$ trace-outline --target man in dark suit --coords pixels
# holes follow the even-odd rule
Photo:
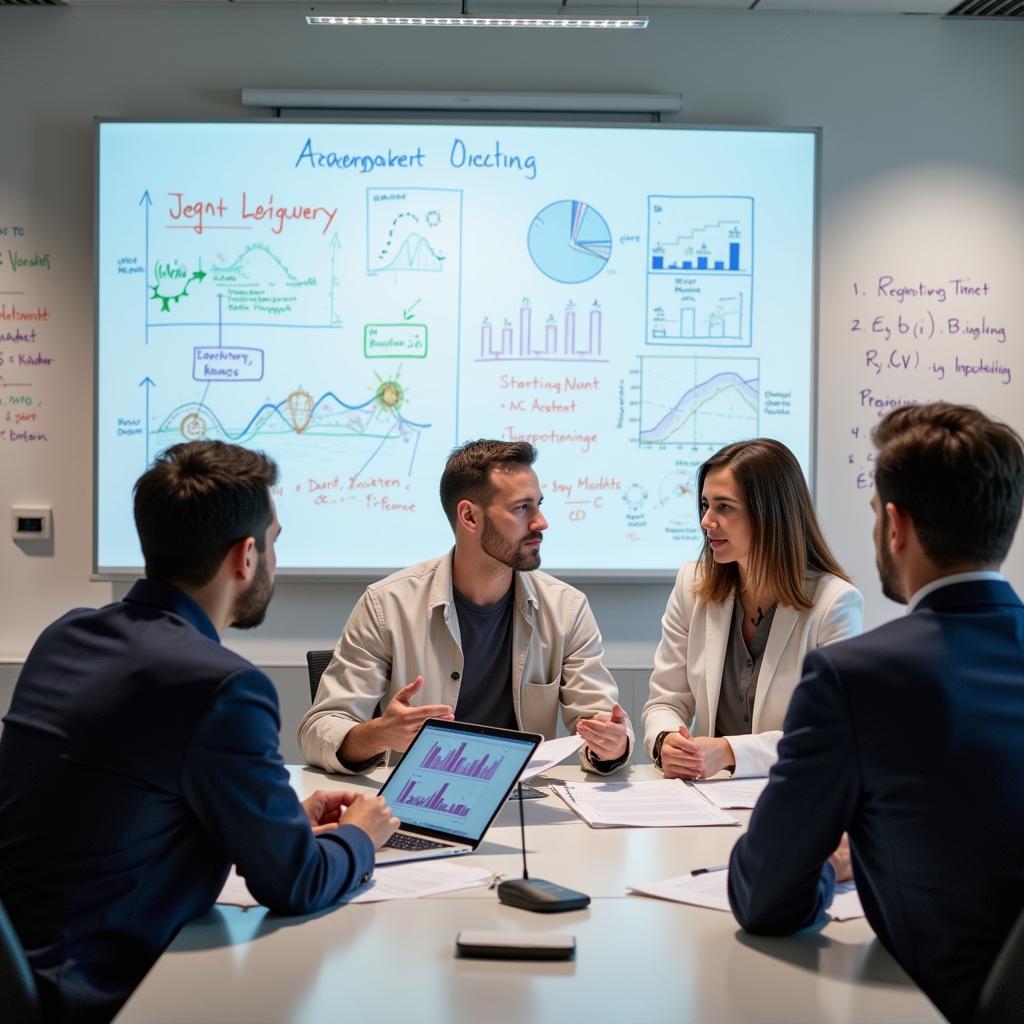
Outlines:
[[[868,920],[883,943],[945,1015],[954,1022],[970,1021],[984,979],[1024,900],[1024,605],[998,571],[1014,537],[1024,494],[1024,453],[1019,435],[972,408],[939,403],[893,410],[877,425],[874,537],[883,592],[909,606],[909,614],[859,637],[810,653],[786,718],[778,763],[729,864],[729,894],[734,913],[745,929],[764,934],[788,934],[816,922],[831,899],[837,871],[852,870]],[[849,835],[848,861],[838,844],[844,831]]]
[[[255,896],[272,909],[293,915],[325,908],[370,877],[378,847],[398,825],[381,798],[320,791],[300,805],[278,752],[279,715],[275,687],[260,670],[220,645],[219,636],[229,625],[245,628],[261,623],[271,596],[278,525],[270,491],[278,470],[264,455],[219,442],[198,442],[169,448],[135,486],[135,515],[148,577],[136,583],[123,600],[97,610],[73,610],[45,630],[25,661],[0,738],[0,893],[33,967],[47,1021],[108,1022],[185,921],[209,909],[234,862]]]

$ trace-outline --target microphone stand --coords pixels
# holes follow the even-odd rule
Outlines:
[[[520,791],[519,806],[523,868],[523,878],[503,881],[498,886],[498,899],[504,904],[535,912],[549,913],[580,909],[588,905],[591,899],[587,894],[540,879],[529,879],[525,843],[525,821],[521,791],[523,785],[519,781],[518,786]]]

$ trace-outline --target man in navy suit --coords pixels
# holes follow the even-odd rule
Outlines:
[[[883,592],[908,606],[909,614],[859,637],[810,653],[786,717],[777,765],[729,864],[729,896],[737,920],[752,933],[787,934],[814,923],[831,901],[837,873],[853,872],[868,921],[884,944],[951,1022],[970,1021],[986,975],[1024,902],[1024,605],[998,571],[1015,534],[1024,495],[1024,453],[1019,435],[973,408],[939,403],[893,410],[876,427],[875,545]],[[849,836],[848,860],[839,844],[844,830]]]
[[[278,525],[270,489],[277,480],[276,466],[264,455],[219,442],[194,442],[166,450],[135,485],[135,512],[147,573],[122,600],[97,610],[73,610],[45,630],[25,661],[0,738],[0,892],[37,980],[47,1021],[108,1022],[184,923],[211,907],[233,862],[255,896],[275,911],[299,915],[328,906],[371,877],[375,850],[399,824],[381,798],[320,791],[300,805],[278,752],[279,713],[274,685],[260,670],[220,645],[219,635],[230,625],[246,629],[261,623],[271,596]]]

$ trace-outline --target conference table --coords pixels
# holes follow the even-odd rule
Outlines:
[[[884,1024],[901,1022],[940,1022],[944,1019],[875,938],[865,919],[836,922],[786,938],[755,937],[742,931],[729,913],[629,894],[626,887],[677,876],[695,868],[722,864],[749,820],[750,811],[730,811],[740,826],[667,828],[589,828],[555,795],[524,801],[530,875],[585,891],[593,900],[585,910],[541,915],[499,904],[495,889],[483,886],[425,898],[343,906],[303,917],[281,917],[261,908],[218,906],[185,926],[117,1017],[118,1024],[220,1022],[320,1024],[337,1021],[365,1024],[403,1020],[417,1024],[533,1022],[607,1024],[769,1022],[780,1024]],[[455,956],[455,934],[468,930],[573,934],[578,948],[574,960],[557,962],[463,959]],[[456,860],[510,879],[522,875],[518,803],[511,801],[502,809],[476,853]],[[333,777],[313,768],[290,767],[293,787],[304,798],[318,788],[377,788],[382,777]],[[564,764],[531,783],[545,789],[545,779],[604,781]],[[661,776],[652,765],[629,765],[610,777],[613,781],[644,780]]]

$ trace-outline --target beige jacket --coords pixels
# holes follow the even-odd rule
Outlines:
[[[298,736],[305,761],[333,772],[350,772],[337,758],[347,730],[370,719],[378,702],[385,706],[398,691],[421,674],[425,681],[415,703],[456,705],[464,662],[452,587],[452,553],[400,571],[370,586],[354,608],[322,679],[313,705],[300,723]],[[515,612],[513,622],[513,705],[520,729],[555,738],[559,707],[566,728],[572,732],[578,719],[609,711],[618,699],[617,684],[603,664],[601,636],[584,593],[543,572],[515,573]],[[596,770],[582,748],[581,759],[584,769]],[[630,725],[629,750],[634,742]]]
[[[734,597],[718,606],[693,596],[696,563],[689,563],[680,570],[662,621],[662,633],[650,682],[650,696],[642,714],[645,748],[650,756],[658,733],[687,724],[693,735],[708,736],[714,732],[728,640],[732,625]],[[813,606],[808,610],[779,606],[775,613],[757,680],[750,735],[728,737],[736,758],[735,776],[764,776],[776,759],[776,751],[792,693],[800,680],[803,660],[808,651],[861,633],[863,614],[863,597],[852,585],[827,573],[808,581]]]

